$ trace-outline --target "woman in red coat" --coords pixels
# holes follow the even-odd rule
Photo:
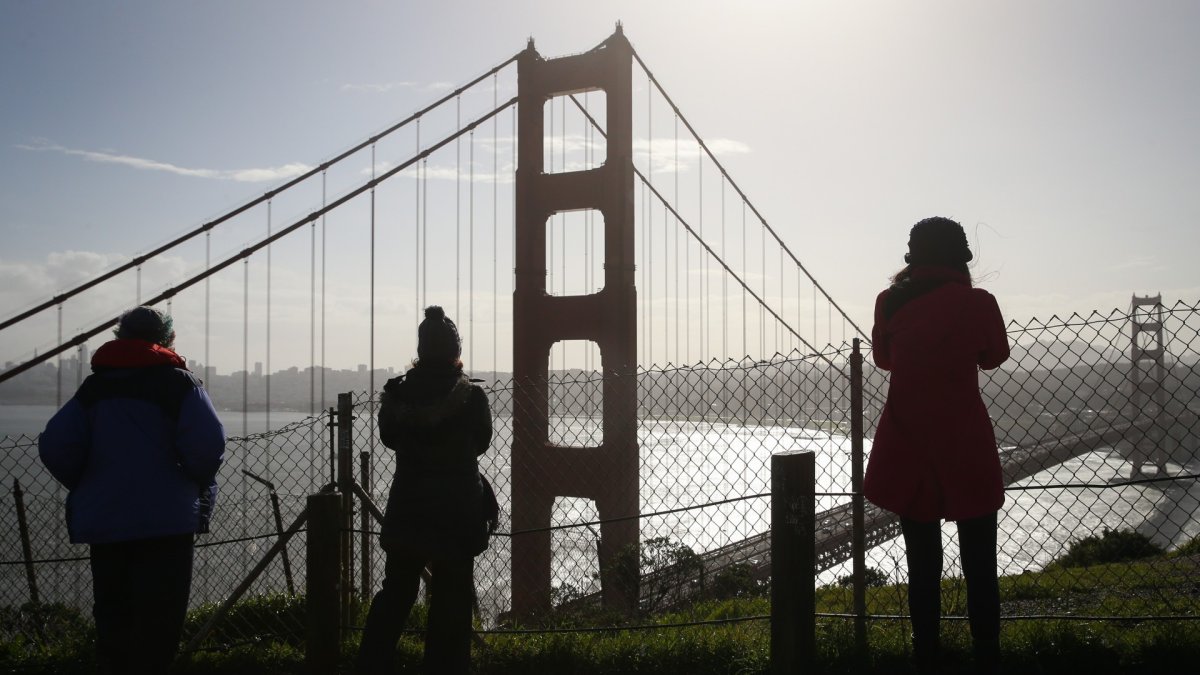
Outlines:
[[[915,660],[922,671],[934,669],[938,657],[942,560],[941,519],[956,521],[967,588],[969,621],[977,661],[985,671],[995,667],[999,649],[999,600],[997,574],[997,512],[1004,502],[1004,487],[992,424],[979,392],[978,370],[996,368],[1010,356],[1004,321],[994,297],[985,290],[972,288],[967,264],[973,257],[960,224],[945,218],[927,218],[911,229],[905,268],[896,275],[891,286],[877,296],[871,346],[876,365],[892,373],[887,401],[880,419],[865,476],[864,493],[871,502],[900,516],[909,571],[909,599]]]

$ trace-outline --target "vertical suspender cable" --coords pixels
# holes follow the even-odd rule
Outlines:
[[[680,230],[677,218],[673,230],[674,236],[675,280],[675,322],[676,326],[675,345],[675,352],[676,358],[680,364],[686,364],[688,360],[686,355],[680,351],[680,306],[681,298],[680,285],[681,277],[686,281],[686,268],[681,276],[679,261],[679,248]],[[678,193],[678,187],[680,167],[678,153],[678,120],[676,116],[675,121],[674,153],[672,162],[674,185],[674,196],[673,203],[675,208],[679,208]],[[689,334],[688,326],[684,326],[682,330],[683,334]],[[685,238],[685,247],[687,242]]]
[[[210,378],[210,301],[211,297],[210,292],[210,284],[211,278],[206,276],[204,293],[205,303],[205,325],[204,348],[204,378],[206,387],[209,386]],[[206,231],[205,236],[205,268],[206,272],[211,268],[211,231]]]
[[[741,231],[742,237],[742,275],[743,279],[748,279],[747,258],[746,219],[746,205],[745,200],[742,200],[742,227]],[[742,357],[749,356],[747,340],[747,291],[743,285],[741,306],[742,312]]]
[[[722,351],[720,356],[723,360],[729,356],[728,345],[728,274],[722,274]],[[728,256],[726,237],[726,203],[725,199],[726,189],[726,181],[722,175],[720,196],[721,216],[721,253],[723,259]]]
[[[420,165],[416,165],[415,170],[414,191],[414,245],[413,249],[414,263],[414,335],[417,334],[422,314],[422,305],[420,301],[421,279],[420,261],[421,233],[420,223],[421,219],[421,182],[420,178],[421,174]],[[416,132],[416,143],[415,154],[420,154],[420,119],[418,119],[415,126]],[[414,347],[413,353],[417,352]]]
[[[760,243],[760,266],[762,274],[762,291],[761,296],[764,304],[767,298],[766,291],[767,278],[766,261],[766,232],[761,229],[762,233]],[[765,321],[766,311],[764,306],[760,305],[759,309],[760,319],[760,359],[766,358],[765,330]]]
[[[546,246],[547,260],[539,261],[546,265],[547,293],[555,296],[555,251],[554,247],[555,233],[559,220],[560,214],[554,213],[547,220]],[[551,99],[549,105],[549,134],[550,142],[548,152],[548,173],[555,173],[555,158],[554,145],[556,141],[555,128],[554,99]],[[554,355],[560,348],[560,342],[552,344],[550,350],[548,370],[552,371],[554,367]],[[547,114],[543,110],[543,115]]]
[[[701,327],[699,332],[700,344],[700,356],[702,361],[707,362],[706,345],[706,340],[711,317],[708,313],[709,307],[707,270],[709,261],[703,250],[700,253],[700,269],[701,273],[700,284],[701,301],[700,312]],[[697,143],[698,175],[698,225],[699,239],[704,242],[704,206],[703,157],[701,148]]]
[[[310,399],[309,414],[310,418],[314,417],[316,411],[315,394],[316,390],[315,383],[317,363],[315,354],[316,344],[316,229],[317,222],[315,218],[310,223],[310,370]],[[316,432],[316,425],[309,424],[309,455],[308,459],[310,487],[315,487],[316,477],[316,441],[319,436]]]
[[[321,234],[321,380],[320,393],[321,409],[324,410],[326,398],[326,292],[327,248],[326,244],[327,238],[326,217],[324,213],[326,198],[327,172],[322,170],[322,201]]]
[[[422,307],[427,306],[428,276],[428,232],[427,228],[428,206],[428,157],[422,161],[422,170],[421,187],[422,195],[421,226],[421,237],[422,281],[421,285],[422,293]]]
[[[654,343],[653,278],[652,262],[653,258],[653,236],[652,209],[648,192],[644,191],[646,220],[645,225],[647,248],[646,266],[647,292],[646,306],[647,310],[647,367],[655,364],[653,348]],[[652,97],[652,88],[647,81],[647,182],[652,183],[653,171]]]
[[[140,306],[141,304],[142,271],[142,266],[139,264],[136,268],[136,283],[135,302],[135,306]],[[61,305],[60,310],[61,312]]]
[[[691,279],[690,257],[691,243],[689,238],[684,239],[684,252],[685,256],[684,271],[685,318],[686,328],[684,332],[686,352],[682,361],[691,364],[691,306],[690,301]],[[679,118],[677,114],[674,119],[674,162],[676,169],[674,180],[674,205],[679,209],[679,159],[678,130]],[[679,228],[679,219],[676,217],[676,228]]]
[[[469,280],[468,289],[468,321],[470,338],[469,349],[469,360],[475,368],[474,355],[474,343],[475,339],[474,320],[474,186],[474,129],[469,134],[469,183],[468,187],[469,199],[469,212],[468,216],[469,230],[469,248],[468,271]]]
[[[265,326],[266,351],[265,358],[265,430],[270,432],[271,382],[271,307],[272,247],[269,242],[266,248],[266,303]],[[270,238],[272,231],[272,200],[268,199],[267,204],[267,237]],[[270,475],[270,454],[269,450],[266,458],[268,475]]]
[[[369,349],[368,398],[372,431],[374,430],[375,372],[375,285],[376,279],[375,268],[376,248],[375,244],[376,232],[376,189],[374,184],[370,190],[369,201],[370,206],[369,297]],[[371,179],[375,181],[376,171],[376,144],[371,144]],[[373,439],[373,434],[369,437]]]
[[[57,357],[56,380],[56,407],[62,407],[62,374],[63,362],[61,352]],[[57,303],[57,344],[62,345],[63,323],[63,302]]]
[[[247,453],[246,437],[248,433],[248,345],[249,339],[248,318],[249,256],[243,260],[243,347],[242,392],[242,426],[240,434],[242,438],[240,460],[243,470],[247,469],[246,463]],[[247,487],[245,474],[241,473],[241,517],[237,519],[241,522],[241,537],[247,537],[249,516],[246,512],[247,496]],[[246,553],[244,549],[240,557],[244,573],[246,566]]]
[[[492,206],[493,224],[492,286],[493,292],[493,319],[492,323],[493,333],[493,341],[492,366],[493,378],[498,369],[498,274],[497,270],[498,256],[498,186],[499,182],[498,165],[498,118],[494,116],[492,120],[493,132],[493,172],[492,176],[493,194]],[[493,74],[493,109],[498,108],[498,80],[497,75]]]
[[[456,158],[455,163],[456,177],[455,194],[456,198],[455,211],[455,262],[454,266],[455,274],[455,303],[454,318],[461,321],[461,179],[461,136],[456,136],[455,140]],[[461,95],[456,97],[456,131],[461,129]]]

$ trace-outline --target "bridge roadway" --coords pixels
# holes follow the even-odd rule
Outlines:
[[[720,572],[738,564],[746,565],[756,580],[767,580],[770,575],[770,531],[767,531],[701,554],[702,574],[686,573],[669,567],[643,577],[641,585],[641,605],[662,608],[675,604],[702,588]],[[1134,430],[1144,430],[1151,420],[1143,418],[1135,422],[1110,423],[1103,431],[1093,431],[1042,440],[1002,452],[1002,467],[1007,486],[1044,470],[1101,447],[1112,447]],[[853,546],[852,503],[848,502],[816,515],[815,573],[823,572],[851,559]],[[864,512],[864,527],[867,550],[900,535],[899,518],[867,502]],[[598,593],[574,601],[585,604],[598,601]]]

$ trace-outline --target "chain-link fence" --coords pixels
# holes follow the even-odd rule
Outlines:
[[[1186,546],[1200,534],[1200,425],[1200,304],[1181,305],[1009,324],[1012,358],[999,369],[980,374],[981,387],[995,426],[1009,491],[999,519],[1000,566],[1005,617],[1187,618],[1196,616],[1200,601],[1194,590],[1181,592],[1181,579],[1194,578],[1197,555],[1160,556],[1126,569],[1121,599],[1098,593],[1071,570],[1076,550],[1122,555],[1139,542],[1169,552]],[[760,591],[770,582],[770,463],[772,455],[787,450],[812,450],[817,460],[817,584],[832,586],[852,573],[852,346],[839,344],[821,352],[638,371],[636,420],[638,513],[632,514],[641,546],[630,562],[642,616],[701,598]],[[192,649],[267,639],[302,641],[304,587],[304,528],[249,582],[268,550],[302,513],[304,497],[336,481],[337,450],[330,417],[309,418],[273,432],[231,439],[221,477],[223,490],[213,533],[200,537],[188,638]],[[64,494],[37,462],[35,438],[3,439],[3,470],[20,482],[40,600],[85,610],[91,605],[85,548],[68,545],[61,512]],[[476,559],[476,593],[482,628],[503,631],[512,608],[513,538],[532,534],[511,526],[514,423],[519,387],[503,380],[483,382],[493,409],[494,441],[479,463],[501,502],[501,524],[490,548]],[[550,508],[551,604],[561,610],[600,606],[603,521],[593,500],[559,496]],[[568,453],[604,445],[603,377],[594,371],[555,371],[547,381],[548,441]],[[342,420],[353,420],[341,456],[376,508],[383,508],[395,459],[377,440],[374,398],[360,393],[347,398]],[[877,618],[903,614],[904,555],[895,518],[868,505],[864,516],[868,582],[893,587],[892,603],[874,597],[866,613]],[[380,585],[383,567],[375,516],[357,499],[347,529],[353,549],[347,559],[345,628],[361,627],[361,605]],[[31,598],[12,490],[0,512],[0,602],[13,614]],[[868,350],[861,386],[867,452],[887,391],[887,374],[873,367]],[[952,523],[945,525],[947,616],[965,612],[965,593]],[[820,609],[831,616],[855,613],[849,594],[831,595]],[[3,630],[17,633],[31,625],[8,619]]]
[[[189,617],[183,639],[192,650],[273,639],[299,643],[304,636],[303,597],[305,582],[304,535],[302,524],[279,553],[273,555],[258,575],[250,575],[302,511],[306,497],[330,481],[326,419],[314,416],[266,433],[229,437],[218,478],[219,494],[211,532],[196,537]],[[64,510],[66,492],[40,463],[36,438],[20,436],[0,438],[0,453],[5,482],[0,520],[0,642],[35,646],[46,642],[80,637],[55,631],[56,627],[78,631],[90,625],[91,579],[88,547],[69,543]],[[238,602],[222,607],[237,591]]]

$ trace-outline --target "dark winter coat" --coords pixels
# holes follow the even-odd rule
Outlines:
[[[485,514],[485,495],[479,474],[477,457],[489,447],[492,431],[491,414],[486,394],[456,368],[421,365],[387,382],[382,393],[379,420],[380,438],[384,445],[396,451],[396,467],[382,530],[383,547],[390,551],[403,552],[431,559],[477,555],[487,547],[488,532]]]
[[[169,349],[142,340],[120,339],[105,343],[92,357],[93,374],[84,381],[74,396],[52,417],[39,439],[40,458],[55,478],[68,488],[67,517],[70,540],[75,543],[108,543],[207,531],[216,496],[216,475],[223,459],[225,433],[211,402],[199,381],[186,369],[183,359]]]
[[[985,290],[970,287],[967,276],[946,268],[920,267],[913,270],[913,280],[933,279],[945,283],[901,306],[889,319],[884,311],[889,290],[882,291],[876,302],[872,351],[876,365],[891,372],[889,392],[871,450],[864,483],[865,496],[876,505],[908,518],[927,522],[940,519],[963,520],[997,511],[1004,502],[1003,482],[992,423],[979,391],[978,370],[996,368],[1008,358],[1009,350],[1004,321],[994,297]]]

